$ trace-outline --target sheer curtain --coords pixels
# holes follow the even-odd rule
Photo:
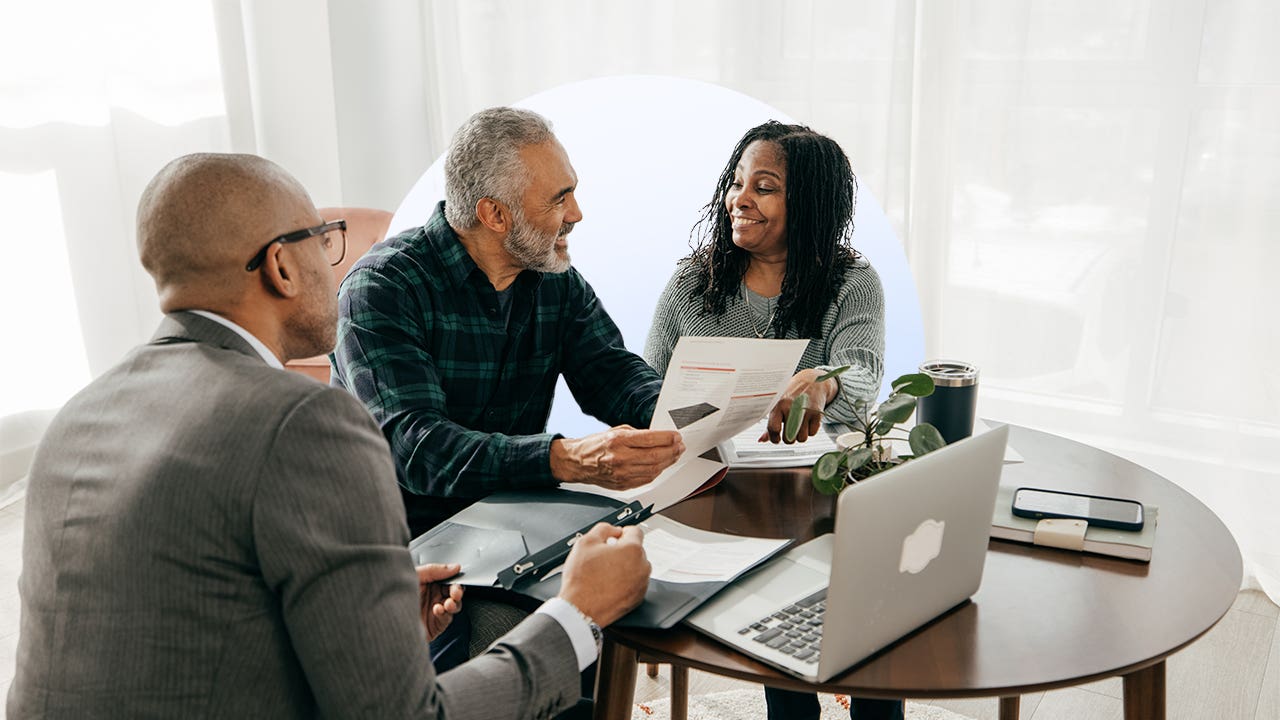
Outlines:
[[[0,355],[0,498],[24,475],[30,454],[54,408],[151,332],[159,317],[153,287],[135,257],[133,230],[136,201],[145,183],[164,162],[187,151],[229,149],[216,37],[209,4],[143,0],[104,3],[93,0],[52,0],[0,4],[0,26],[7,29],[0,53],[0,216],[3,220],[4,281],[0,283],[0,327],[5,349]]]
[[[129,108],[132,94],[111,95],[101,120],[86,124],[56,116],[31,126],[0,117],[0,174],[59,173],[56,193],[45,175],[28,190],[59,201],[78,321],[88,372],[96,373],[150,330],[151,288],[132,258],[132,206],[141,183],[162,161],[191,147],[258,152],[280,162],[301,178],[318,202],[394,208],[466,115],[565,83],[614,74],[674,75],[717,83],[758,98],[838,139],[904,239],[920,289],[929,353],[971,360],[983,368],[981,414],[1081,439],[1150,467],[1199,497],[1227,521],[1245,553],[1247,581],[1280,596],[1280,382],[1269,361],[1280,353],[1280,332],[1268,312],[1280,304],[1280,291],[1268,277],[1279,253],[1266,231],[1280,224],[1280,65],[1280,7],[1269,0],[1050,0],[709,2],[657,0],[642,4],[557,0],[528,3],[470,0],[407,3],[394,0],[215,0],[204,25],[166,20],[166,3],[147,3],[148,23],[130,18],[114,41],[152,39],[150,64],[201,54],[206,34],[216,31],[218,75],[188,102],[178,86],[152,85],[186,114],[165,119]],[[24,51],[54,61],[58,51],[48,36]],[[645,137],[620,138],[619,158],[644,151]],[[73,195],[61,179],[72,172],[94,179]],[[25,315],[6,302],[5,327]],[[99,9],[107,22],[129,11]],[[46,269],[43,288],[57,287]]]
[[[1280,51],[1270,40],[1280,28],[1280,9],[1265,0],[1086,0],[1074,3],[1016,0],[944,3],[863,1],[599,3],[563,0],[524,4],[474,0],[422,4],[332,2],[315,12],[328,18],[341,188],[364,202],[392,208],[467,114],[583,78],[632,73],[671,75],[718,83],[760,99],[838,139],[901,233],[917,275],[930,353],[972,360],[983,368],[981,413],[1086,441],[1152,468],[1207,502],[1232,528],[1246,557],[1247,581],[1280,598],[1280,455],[1280,380],[1268,362],[1280,352],[1280,334],[1264,309],[1280,306],[1280,291],[1267,279],[1279,251],[1265,236],[1280,218]],[[644,153],[644,137],[619,138],[626,151]]]

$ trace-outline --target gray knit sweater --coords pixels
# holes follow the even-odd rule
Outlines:
[[[882,285],[875,270],[863,259],[846,273],[845,282],[823,314],[821,337],[811,340],[796,370],[815,368],[826,370],[848,364],[851,369],[839,377],[841,391],[826,409],[827,418],[846,423],[853,419],[853,400],[860,398],[873,401],[879,391],[883,371],[884,337],[884,301]],[[702,311],[700,299],[693,294],[691,280],[681,280],[689,259],[681,262],[659,299],[644,350],[644,359],[664,376],[678,337],[685,336],[753,337],[772,323],[767,315],[754,311],[742,297],[731,299],[723,316],[716,317]],[[788,330],[787,338],[797,338],[797,329],[793,327]],[[772,337],[771,326],[764,337]]]

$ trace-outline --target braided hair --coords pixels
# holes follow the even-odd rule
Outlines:
[[[751,255],[733,243],[730,216],[724,201],[745,148],[755,141],[773,142],[781,151],[786,161],[786,233],[787,255],[785,273],[773,323],[774,337],[782,338],[793,325],[801,338],[820,338],[822,318],[843,283],[846,272],[859,260],[850,243],[856,206],[857,182],[846,155],[835,141],[804,126],[784,124],[771,120],[748,131],[738,142],[717,183],[714,195],[691,232],[691,252],[686,270],[694,295],[702,298],[703,311],[718,317],[725,314],[729,300],[739,296]]]

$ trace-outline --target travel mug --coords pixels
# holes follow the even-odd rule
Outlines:
[[[934,380],[935,390],[931,395],[917,398],[917,422],[932,424],[948,444],[972,435],[975,416],[978,369],[971,364],[959,361],[943,360],[933,360],[920,365],[920,372],[928,375]]]

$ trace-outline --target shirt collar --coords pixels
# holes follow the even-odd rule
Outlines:
[[[463,289],[471,276],[478,274],[484,286],[491,288],[488,278],[467,251],[456,232],[448,223],[444,213],[445,201],[439,201],[426,225],[424,234],[428,242],[438,255],[444,267],[446,278],[452,288]],[[532,284],[535,288],[542,280],[542,273],[530,270],[524,270],[517,276],[515,284]]]
[[[444,213],[445,201],[440,201],[425,226],[425,237],[440,259],[444,268],[446,278],[452,288],[461,289],[473,272],[481,272],[471,257],[455,231],[448,223]]]
[[[205,310],[189,310],[188,312],[205,318],[218,323],[232,330],[249,343],[268,365],[278,369],[283,369],[284,367],[280,360],[258,338],[234,322],[224,317]]]

